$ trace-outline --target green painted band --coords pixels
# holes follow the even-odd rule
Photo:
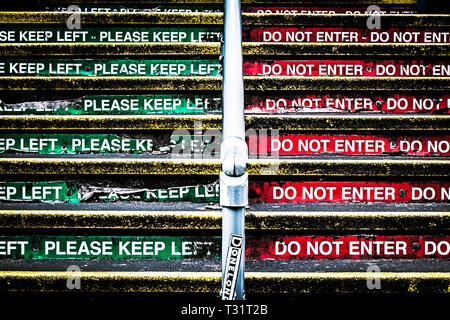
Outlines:
[[[209,60],[106,60],[74,59],[70,60],[58,59],[5,59],[0,61],[0,75],[5,76],[112,76],[116,77],[137,76],[145,77],[152,76],[219,76],[221,67],[219,61]]]
[[[84,27],[79,30],[69,30],[66,25],[57,27],[55,26],[46,26],[38,29],[28,26],[20,26],[13,28],[6,26],[0,29],[0,43],[103,43],[141,43],[156,42],[160,43],[169,42],[219,42],[222,35],[222,29],[219,27],[139,27],[131,27],[127,26],[119,27]]]
[[[0,201],[17,202],[65,202],[69,203],[90,202],[175,202],[186,201],[196,203],[212,202],[215,203],[219,201],[219,184],[215,183],[162,188],[131,188],[92,186],[88,184],[82,184],[63,182],[0,182]]]
[[[93,115],[116,114],[131,114],[135,115],[146,114],[185,114],[208,113],[221,113],[221,97],[218,95],[212,95],[208,94],[202,95],[170,94],[150,94],[148,95],[90,95],[75,99],[47,101],[39,101],[11,104],[7,104],[0,100],[0,114],[7,115],[31,115],[35,114],[44,115]]]
[[[64,182],[0,182],[0,201],[31,201],[54,202],[61,202],[76,203],[80,202],[79,191],[75,185],[68,186],[68,184]]]
[[[0,236],[0,258],[31,259],[82,259],[97,258],[118,259],[135,258],[133,259],[148,258],[165,259],[198,258],[209,257],[218,259],[220,255],[220,249],[221,237],[185,237],[165,236],[161,237],[155,236],[114,236],[110,237],[104,236],[100,237],[92,236],[83,237],[71,236]]]
[[[32,154],[71,154],[94,153],[149,153],[153,151],[153,139],[134,139],[112,134],[52,134],[48,135],[44,134],[0,134],[0,153],[10,152],[14,152]]]

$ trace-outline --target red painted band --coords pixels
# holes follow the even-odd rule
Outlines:
[[[243,34],[243,41],[250,42],[268,42],[315,43],[450,43],[450,32],[447,30],[431,29],[399,28],[393,28],[376,30],[372,30],[365,28],[315,28],[307,27],[303,28],[295,27],[259,27],[255,28],[245,28]]]
[[[450,113],[450,95],[433,96],[423,95],[411,95],[397,94],[389,96],[383,96],[379,95],[373,96],[363,95],[359,94],[355,95],[331,94],[307,94],[303,95],[267,96],[268,97],[252,96],[246,99],[246,113],[291,113],[314,112],[340,113],[366,111],[375,112],[398,113]]]
[[[375,135],[340,135],[318,134],[275,134],[271,132],[271,136],[267,135],[252,135],[248,136],[249,155],[290,156],[329,154],[358,155],[387,155],[385,154],[398,155],[431,156],[450,156],[450,136],[430,137],[393,136],[391,137]]]
[[[250,238],[246,240],[246,259],[281,259],[285,260],[296,259],[353,259],[357,260],[362,259],[407,259],[430,258],[448,259],[450,256],[450,236],[291,236],[287,237]]]
[[[251,182],[249,185],[249,199],[251,202],[274,203],[310,203],[317,202],[348,203],[352,202],[357,203],[365,202],[370,203],[410,203],[414,202],[421,203],[450,202],[450,183],[423,183],[419,182],[415,183],[407,182],[392,183],[384,182]]]
[[[450,64],[447,62],[438,62],[432,63],[421,61],[371,61],[349,60],[276,60],[274,61],[268,61],[244,62],[244,75],[251,76],[303,76],[328,77],[332,76],[359,77],[450,77]]]

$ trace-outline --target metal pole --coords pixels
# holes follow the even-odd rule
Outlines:
[[[224,38],[224,66],[223,89],[223,137],[237,137],[241,139],[245,138],[245,127],[243,110],[244,106],[243,68],[242,49],[242,39],[241,16],[240,0],[225,0],[225,15]]]
[[[220,203],[223,209],[222,224],[222,299],[230,299],[241,300],[245,299],[244,286],[245,240],[245,208],[248,202],[248,176],[246,169],[248,158],[248,150],[245,141],[244,96],[242,50],[242,36],[240,0],[225,0],[224,52],[223,99],[223,138],[221,146],[221,155],[222,171],[220,175]],[[241,253],[236,270],[229,263],[234,257],[232,253]],[[231,279],[235,282],[230,296],[228,285]]]

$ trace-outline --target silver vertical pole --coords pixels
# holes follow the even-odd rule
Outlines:
[[[221,147],[221,155],[222,171],[220,175],[220,203],[223,209],[222,222],[222,298],[241,300],[245,299],[244,286],[245,240],[245,207],[248,202],[248,176],[246,169],[248,158],[248,150],[245,141],[244,96],[242,51],[242,36],[240,0],[225,0],[224,51],[223,100],[223,141]],[[229,290],[227,286],[230,282],[233,271],[233,266],[227,265],[227,260],[233,262],[233,255],[229,248],[234,246],[235,252],[240,252],[240,257],[234,280],[236,285],[232,286],[234,294],[229,295]],[[241,242],[232,239],[233,234],[233,239],[240,238]]]
[[[242,38],[241,17],[240,0],[225,0],[224,52],[223,102],[224,106],[223,111],[223,137],[237,137],[244,140],[245,134],[245,127],[243,110],[244,106],[243,68],[242,49]]]

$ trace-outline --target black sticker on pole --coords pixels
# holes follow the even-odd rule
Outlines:
[[[230,241],[228,249],[225,271],[223,282],[222,297],[223,300],[233,300],[235,295],[235,291],[238,274],[242,253],[242,249],[243,237],[239,235],[235,234],[231,234]]]

